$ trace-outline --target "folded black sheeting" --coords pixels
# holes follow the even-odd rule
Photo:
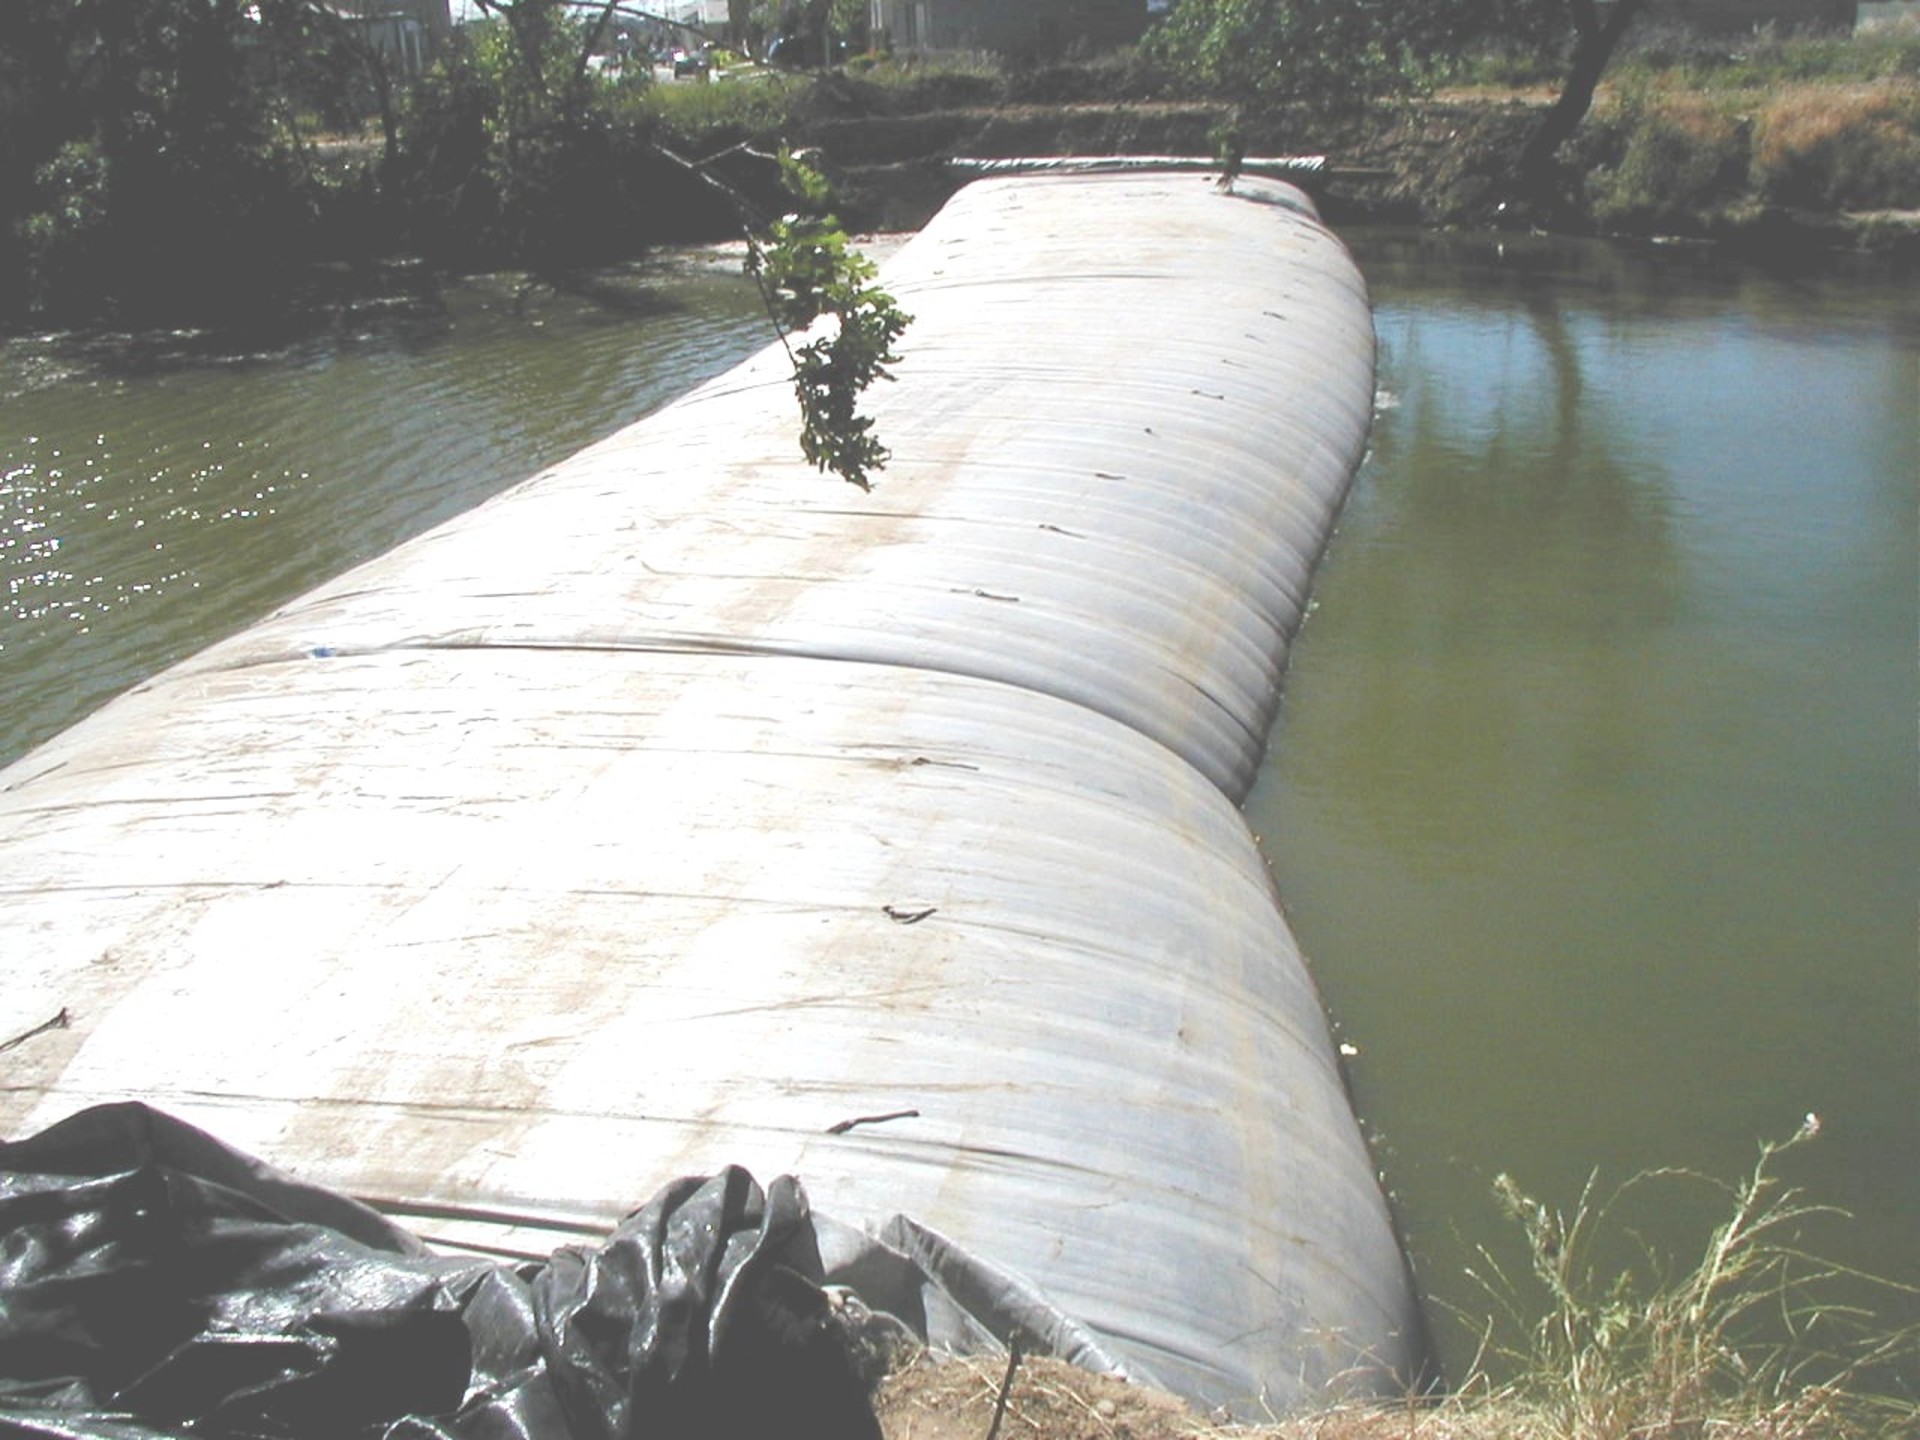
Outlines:
[[[861,1438],[879,1435],[846,1332],[827,1293],[813,1221],[802,1185],[783,1175],[764,1190],[741,1168],[672,1182],[596,1248],[565,1247],[545,1261],[516,1266],[437,1254],[366,1206],[288,1177],[173,1118],[137,1103],[91,1108],[20,1142],[0,1144],[0,1435],[149,1440],[153,1437],[391,1437],[395,1440],[665,1440],[785,1433]]]

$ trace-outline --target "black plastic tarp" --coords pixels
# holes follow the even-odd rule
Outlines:
[[[599,1440],[775,1434],[877,1437],[857,1330],[830,1293],[804,1188],[784,1175],[764,1189],[741,1168],[669,1183],[597,1248],[566,1246],[544,1261],[515,1265],[437,1254],[365,1205],[290,1178],[143,1104],[88,1109],[25,1140],[0,1146],[0,1434],[27,1436],[393,1437],[397,1440]]]

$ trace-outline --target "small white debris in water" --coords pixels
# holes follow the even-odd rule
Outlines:
[[[1339,1052],[1342,1056],[1351,1058],[1360,1055],[1360,1048],[1348,1042],[1340,1042],[1339,1047]]]

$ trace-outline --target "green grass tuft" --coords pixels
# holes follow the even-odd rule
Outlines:
[[[1507,1433],[1570,1440],[1697,1440],[1712,1436],[1767,1436],[1785,1440],[1884,1440],[1916,1434],[1914,1402],[1877,1393],[1881,1385],[1920,1361],[1920,1333],[1881,1325],[1864,1300],[1913,1289],[1823,1259],[1804,1248],[1804,1231],[1839,1211],[1809,1201],[1773,1173],[1776,1157],[1816,1139],[1820,1122],[1811,1115],[1794,1137],[1762,1144],[1752,1172],[1732,1184],[1688,1170],[1646,1171],[1601,1200],[1592,1179],[1570,1213],[1550,1208],[1501,1176],[1495,1191],[1526,1237],[1530,1274],[1518,1284],[1489,1259],[1481,1280],[1498,1311],[1481,1332],[1482,1358],[1459,1403],[1503,1411],[1514,1427]],[[1724,1213],[1691,1268],[1676,1274],[1662,1258],[1642,1251],[1624,1266],[1605,1262],[1630,1234],[1630,1211],[1637,1205],[1686,1203],[1673,1186],[1717,1198]],[[1491,1369],[1513,1376],[1498,1385],[1485,1378]]]

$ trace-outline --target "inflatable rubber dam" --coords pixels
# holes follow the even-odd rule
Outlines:
[[[1374,397],[1372,320],[1360,275],[1299,192],[1273,180],[1097,173],[978,180],[884,266],[881,281],[913,317],[894,382],[866,397],[892,459],[870,495],[816,474],[799,456],[790,375],[779,345],[625,430],[162,673],[0,772],[0,1034],[25,1038],[0,1057],[0,1130],[13,1139],[105,1102],[143,1101],[301,1178],[364,1199],[433,1242],[527,1256],[606,1230],[669,1179],[729,1167],[800,1178],[814,1207],[882,1251],[991,1278],[969,1324],[1002,1340],[1020,1323],[1076,1357],[1248,1414],[1300,1406],[1338,1384],[1396,1394],[1421,1365],[1418,1308],[1315,990],[1239,805],[1255,776],[1311,573],[1363,451]]]

